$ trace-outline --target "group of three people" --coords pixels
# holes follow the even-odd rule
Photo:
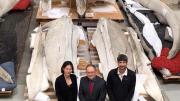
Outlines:
[[[103,79],[96,75],[96,67],[93,65],[88,65],[86,68],[86,70],[87,76],[81,78],[80,82],[79,91],[78,93],[77,77],[72,73],[74,72],[73,68],[73,64],[69,61],[64,62],[61,69],[62,75],[59,76],[56,80],[55,85],[56,95],[58,99],[58,101],[77,101],[77,95],[79,96],[79,100],[82,101],[105,101],[107,91],[109,98],[110,101],[131,101],[132,98],[134,94],[136,79],[135,72],[132,71],[127,68],[127,64],[128,60],[127,56],[123,54],[121,54],[117,57],[118,67],[116,68],[111,70],[108,75],[106,83]]]

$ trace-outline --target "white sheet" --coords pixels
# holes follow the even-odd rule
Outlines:
[[[84,32],[82,28],[78,28],[78,34],[80,34],[80,40],[86,40],[86,38]]]
[[[168,31],[169,36],[172,38],[173,38],[172,29],[170,27],[166,27]]]
[[[37,101],[50,101],[50,97],[45,94],[41,92],[39,92],[35,98],[34,100]]]
[[[31,33],[31,36],[30,41],[31,39],[30,44],[30,48],[34,48],[36,36],[36,33]]]
[[[151,10],[149,9],[144,7],[140,4],[132,0],[125,0],[126,2],[126,4],[127,6],[135,8],[137,10]]]
[[[59,18],[63,16],[68,16],[69,14],[70,8],[66,7],[63,7],[59,8],[53,8],[44,13],[43,16],[48,16],[50,18]]]
[[[153,48],[155,50],[157,57],[159,57],[161,53],[162,47],[162,43],[157,34],[155,29],[154,28],[153,24],[152,23],[148,23],[144,25],[143,30],[143,35]]]

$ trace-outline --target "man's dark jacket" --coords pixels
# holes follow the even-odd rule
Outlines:
[[[121,82],[121,80],[117,71],[118,71],[118,68],[114,69],[112,69],[109,73],[107,79],[107,89],[108,95],[110,99],[110,101],[131,101],[132,97],[133,97],[135,88],[136,78],[135,72],[131,71],[132,70],[127,69],[127,76],[124,76],[122,80]]]
[[[91,81],[87,76],[83,77],[82,77],[80,82],[79,93],[79,97],[80,101],[105,101],[106,93],[106,85],[105,81],[101,78],[97,76]],[[92,83],[94,84],[92,94],[90,94],[89,88],[89,84],[90,82],[94,82]]]

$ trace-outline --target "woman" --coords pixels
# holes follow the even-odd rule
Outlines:
[[[61,68],[62,75],[61,75],[58,77],[57,78],[55,82],[55,85],[56,95],[58,99],[58,101],[77,101],[77,79],[75,75],[71,73],[74,73],[73,65],[72,62],[68,61],[64,62],[64,63]]]

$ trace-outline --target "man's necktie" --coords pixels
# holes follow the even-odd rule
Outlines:
[[[92,96],[93,89],[93,85],[94,86],[92,81],[90,81],[89,86],[89,91]]]

